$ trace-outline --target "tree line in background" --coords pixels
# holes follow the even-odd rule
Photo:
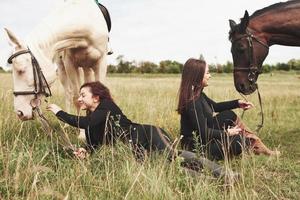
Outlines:
[[[0,65],[0,73],[4,73],[5,71]]]
[[[170,60],[166,60],[162,61],[158,64],[148,61],[144,61],[138,63],[134,61],[128,61],[124,60],[124,56],[121,55],[117,57],[117,65],[108,65],[108,72],[111,73],[162,73],[177,74],[182,72],[183,64],[179,62]],[[287,71],[294,70],[300,71],[300,59],[292,59],[286,63],[279,63],[271,65],[269,64],[263,64],[263,72],[266,73],[274,71],[279,70]],[[224,64],[209,64],[210,72],[219,73],[233,73],[233,63],[228,61]],[[201,54],[200,59],[203,59],[203,56]]]
[[[178,74],[182,72],[183,64],[179,62],[170,60],[166,60],[162,61],[158,64],[148,61],[144,61],[138,63],[134,61],[128,61],[124,60],[124,56],[121,55],[116,58],[117,64],[115,65],[108,65],[108,73],[157,73],[174,74]],[[300,71],[300,59],[292,59],[286,63],[278,63],[273,65],[267,64],[263,64],[263,73],[266,73],[278,70],[287,71],[293,70]],[[217,73],[233,73],[233,63],[228,61],[224,64],[209,64],[210,72]],[[0,73],[5,71],[0,65]],[[200,59],[204,59],[202,55],[200,55]]]

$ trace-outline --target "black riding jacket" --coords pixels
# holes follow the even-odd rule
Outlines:
[[[80,128],[85,129],[85,133],[87,141],[88,148],[93,149],[97,148],[98,146],[109,142],[113,136],[111,134],[113,131],[112,130],[119,128],[125,129],[129,129],[130,125],[134,124],[126,117],[118,106],[111,100],[103,99],[96,109],[92,112],[86,116],[78,116],[69,114],[63,111],[59,111],[56,115],[60,120],[65,122],[72,126]]]
[[[183,140],[190,138],[190,139],[194,139],[193,131],[199,139],[200,144],[205,145],[211,138],[220,139],[226,134],[223,130],[213,129],[212,123],[213,125],[214,112],[222,112],[222,111],[234,109],[239,107],[238,100],[235,100],[217,103],[211,99],[206,96],[205,93],[201,92],[200,96],[195,100],[188,103],[186,107],[182,113],[180,122],[181,126],[181,135],[183,135]]]

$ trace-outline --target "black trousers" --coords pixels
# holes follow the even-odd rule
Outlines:
[[[130,129],[130,137],[129,141],[133,147],[135,156],[139,160],[143,159],[145,151],[156,151],[160,152],[163,151],[167,151],[168,157],[170,161],[178,156],[183,158],[182,166],[189,169],[196,171],[202,170],[204,168],[211,170],[214,176],[219,177],[225,175],[226,171],[223,167],[203,157],[199,157],[194,153],[190,151],[180,150],[182,151],[177,151],[172,148],[172,144],[169,136],[166,131],[158,127],[150,125],[140,124],[136,124],[138,125],[133,125]]]
[[[171,141],[169,136],[166,132],[166,131],[158,127],[152,125],[140,124],[135,124],[130,127],[130,128],[128,141],[133,148],[133,151],[135,155],[138,160],[143,160],[145,152],[159,151],[161,152],[167,150],[170,155],[174,154],[173,153],[173,149],[171,147]]]
[[[205,146],[206,147],[205,149],[209,157],[216,160],[221,160],[225,158],[227,156],[229,157],[236,156],[242,153],[243,149],[248,148],[246,147],[250,145],[250,140],[241,135],[236,135],[232,136],[226,136],[219,140],[215,139],[211,139],[207,142]],[[225,130],[230,127],[235,126],[235,121],[237,120],[237,116],[233,111],[229,110],[227,111],[221,112],[214,117],[213,123],[211,128],[221,130]]]

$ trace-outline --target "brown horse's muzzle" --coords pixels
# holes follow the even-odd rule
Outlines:
[[[235,72],[234,75],[234,84],[237,91],[245,95],[248,95],[253,93],[257,88],[257,86],[255,82],[250,82],[248,79],[247,73],[241,72]]]

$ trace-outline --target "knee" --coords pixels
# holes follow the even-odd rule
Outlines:
[[[244,149],[246,149],[248,145],[249,147],[250,141],[248,139],[240,135],[236,135],[238,136],[235,136],[231,139],[230,144],[231,142],[230,149],[231,153],[234,155],[238,155],[242,153]]]
[[[236,120],[237,120],[237,116],[234,112],[230,110],[225,110],[227,111],[224,111],[218,114],[218,120],[223,124],[221,125],[227,128],[229,126],[233,126]]]
[[[224,116],[228,119],[230,119],[234,121],[238,118],[237,117],[236,113],[231,110],[227,110],[220,113],[220,114]]]
[[[223,142],[213,142],[209,145],[208,150],[210,157],[211,158],[215,160],[222,160],[227,157],[229,158],[233,156],[237,156],[241,154],[245,148],[246,149],[248,145],[249,147],[250,142],[248,139],[240,135],[235,135],[237,136],[232,136],[228,138],[229,139]]]

